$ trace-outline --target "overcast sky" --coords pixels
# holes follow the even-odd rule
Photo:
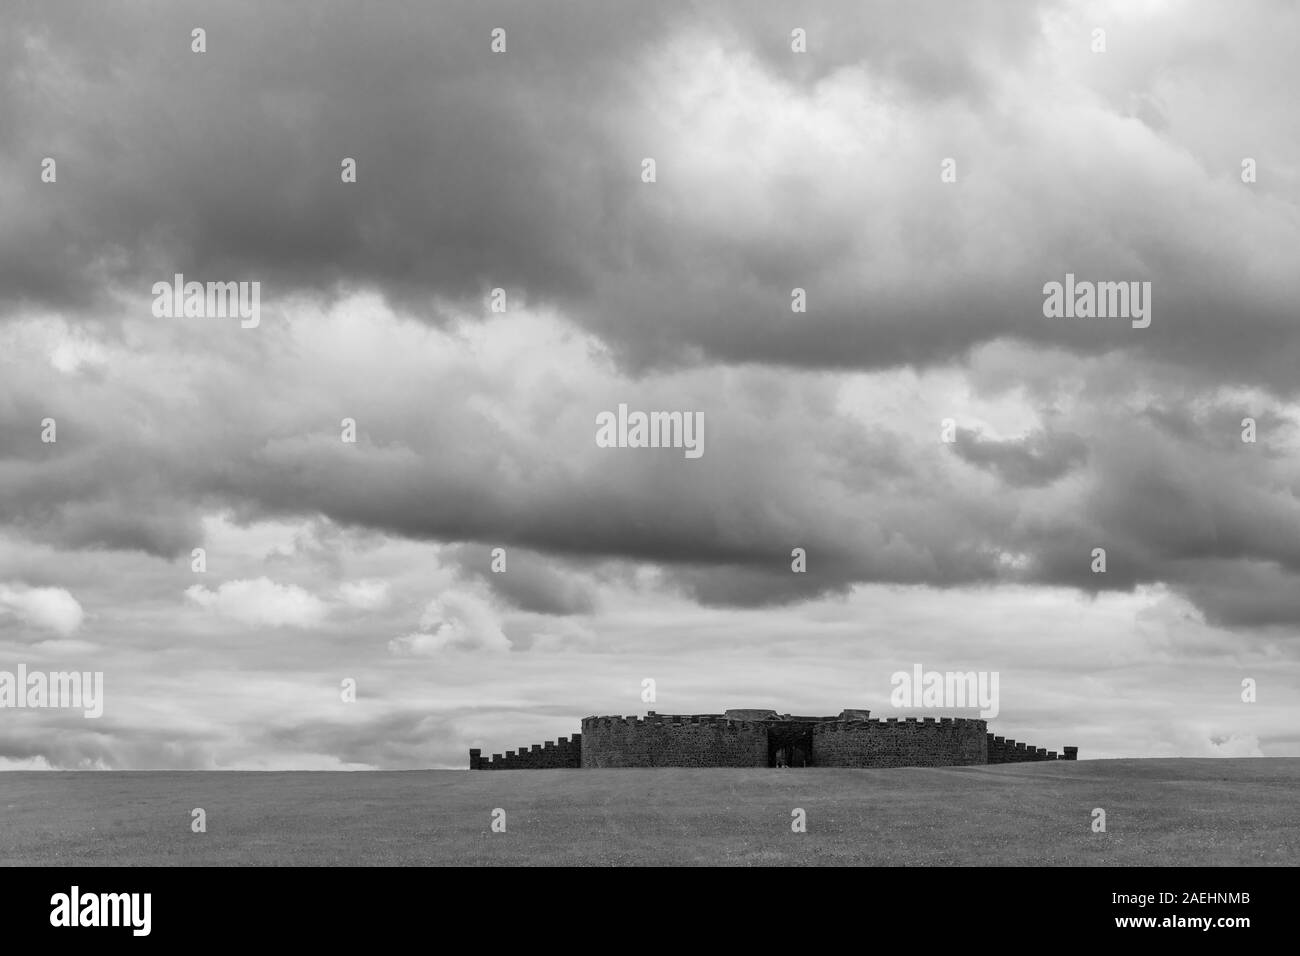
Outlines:
[[[1300,8],[1285,2],[950,3],[772,2],[95,3],[11,4],[0,37],[0,669],[103,671],[105,713],[0,709],[0,768],[364,769],[467,766],[470,746],[496,753],[577,731],[581,716],[764,707],[809,715],[862,706],[889,717],[890,674],[912,668],[999,671],[1001,702],[992,731],[1087,757],[1300,755],[1300,119],[1294,103]],[[596,447],[595,416],[618,407],[704,413],[704,452]],[[1082,280],[1151,282],[1152,322],[1045,317],[1043,286],[1070,273]],[[179,272],[188,280],[261,282],[261,320],[154,317],[152,285]],[[791,549],[807,549],[807,573],[791,572]],[[791,312],[792,288],[806,289],[807,312]],[[505,289],[507,312],[491,312],[491,289]],[[341,441],[341,419],[356,419],[356,443]],[[641,702],[642,679],[656,680],[657,703]],[[489,571],[495,547],[506,549],[506,573]],[[493,28],[506,30],[506,53],[490,51]],[[206,53],[192,52],[192,28],[206,29]]]

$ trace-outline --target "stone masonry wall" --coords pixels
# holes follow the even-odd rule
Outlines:
[[[1054,751],[1050,751],[989,733],[987,739],[988,763],[994,764],[1048,760],[1074,760],[1077,756],[1077,747],[1066,747],[1060,756]]]
[[[884,720],[840,721],[814,725],[813,734],[813,762],[815,766],[859,767],[956,766],[987,763],[986,721],[979,719],[949,718],[891,719]]]
[[[768,763],[768,745],[767,728],[761,722],[729,721],[720,717],[674,717],[665,715],[644,718],[590,717],[582,721],[582,766],[586,768],[631,767],[766,767]]]
[[[802,720],[811,725],[812,743],[809,765],[827,767],[952,766],[1077,759],[1077,747],[1064,747],[1061,754],[988,733],[985,720],[961,718],[865,719],[866,711],[844,711],[839,718],[806,718],[775,720],[729,720],[720,715],[649,715],[645,717],[587,717],[582,722],[583,733],[485,758],[479,749],[470,750],[470,769],[509,769],[655,767],[768,767],[770,731],[773,747],[806,746],[785,741]]]
[[[531,769],[576,768],[581,767],[581,734],[574,734],[572,740],[563,736],[554,742],[548,741],[543,744],[535,744],[528,748],[521,748],[517,751],[507,751],[505,755],[493,754],[489,760],[482,759],[480,751],[471,750],[471,769]]]

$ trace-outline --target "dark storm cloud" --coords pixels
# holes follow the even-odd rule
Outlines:
[[[48,711],[40,712],[40,719],[25,720],[9,711],[0,738],[0,758],[16,761],[43,759],[53,768],[85,770],[104,769],[211,769],[212,735],[173,727],[161,727],[138,721],[115,721],[106,716],[92,720]]]
[[[428,706],[404,707],[364,721],[320,720],[283,720],[257,734],[256,747],[273,752],[289,752],[328,755],[344,764],[389,767],[463,766],[467,749],[476,742],[471,729],[489,713],[496,719],[483,723],[493,724],[504,714],[517,720],[526,715],[535,719],[549,717],[563,724],[574,720],[570,704],[526,708],[488,707],[464,707],[451,712],[430,713]],[[495,745],[501,751],[519,742],[497,741]]]
[[[1290,89],[1296,10],[1280,5],[1106,11],[1113,49],[1103,58],[1086,50],[1095,9],[1058,3],[663,2],[87,3],[10,4],[0,42],[0,583],[0,651],[105,668],[112,707],[100,721],[31,712],[4,725],[0,761],[72,767],[463,766],[467,746],[504,747],[573,731],[572,699],[621,711],[647,672],[700,708],[715,707],[719,674],[765,705],[772,688],[796,689],[813,708],[836,679],[858,694],[865,636],[885,651],[1042,662],[1036,717],[1092,692],[1112,702],[1097,723],[1132,729],[1130,703],[1187,679],[1180,665],[1292,656],[1300,617],[1300,500],[1295,171],[1300,135]],[[149,286],[180,271],[191,279],[262,280],[265,315],[257,331],[149,317]],[[593,416],[620,403],[704,412],[707,453],[595,448]],[[1082,279],[1151,280],[1154,323],[1044,318],[1042,286],[1070,272]],[[1186,731],[1185,739],[1236,741],[1236,716]],[[35,587],[77,612],[78,627],[32,607]],[[482,299],[496,285],[510,292],[511,315],[486,317]],[[1090,682],[1053,681],[1062,660],[1086,661]],[[194,578],[188,554],[207,546],[210,578]],[[58,159],[58,184],[39,182],[41,157]],[[494,26],[509,30],[506,56],[487,50]],[[959,182],[939,183],[939,160],[956,157]],[[1260,159],[1258,183],[1238,179],[1245,155]],[[938,438],[946,416],[962,423],[956,446]],[[339,700],[339,680],[356,675],[358,703]],[[790,53],[794,26],[808,29],[809,54]],[[490,573],[491,548],[506,548],[509,573]],[[355,446],[338,440],[344,415],[359,422]],[[638,181],[644,156],[658,159],[658,183]],[[357,159],[359,182],[339,182],[342,157]],[[208,53],[189,52],[192,27],[207,29]],[[46,415],[58,419],[58,444],[38,440]],[[791,312],[791,288],[807,289],[808,312]],[[1241,441],[1243,417],[1257,420],[1258,443]],[[1093,548],[1107,549],[1107,573],[1092,573]],[[807,572],[792,573],[792,548],[807,551]],[[1188,694],[1173,726],[1202,705]]]
[[[1295,566],[1285,567],[1278,563],[1255,561],[1209,561],[1190,563],[1183,576],[1187,593],[1193,594],[1198,605],[1211,623],[1230,626],[1255,627],[1284,624],[1293,629],[1300,623],[1300,575]]]
[[[378,766],[402,766],[408,764],[413,754],[421,754],[418,765],[457,765],[468,745],[449,716],[429,713],[427,708],[404,709],[362,722],[355,721],[306,719],[296,722],[284,721],[259,733],[258,746],[276,752],[285,751],[329,755],[338,758],[342,763]],[[427,752],[431,741],[438,741],[436,754]]]
[[[654,98],[636,60],[685,25],[758,46],[769,59],[788,64],[788,8],[746,4],[743,18],[692,11],[692,5],[582,2],[556,9],[512,2],[392,3],[378,17],[350,2],[266,4],[86,3],[26,8],[14,13],[4,42],[0,116],[7,131],[4,165],[19,203],[0,236],[0,286],[8,300],[93,309],[109,283],[138,289],[178,271],[199,276],[239,275],[265,280],[279,295],[302,289],[328,294],[339,286],[376,286],[395,300],[427,312],[434,299],[470,300],[499,283],[539,301],[584,302],[601,257],[628,225],[629,184],[641,155],[629,152],[619,117]],[[828,30],[807,82],[847,62],[880,55],[883,70],[935,92],[973,89],[965,41],[955,32],[903,59],[888,39],[916,25],[909,16],[872,29],[858,17]],[[981,28],[988,35],[1023,40],[1034,20],[1000,14]],[[47,154],[59,163],[58,187],[50,190],[29,174]],[[345,155],[358,161],[358,183],[343,188],[338,166]],[[494,57],[488,50],[490,29],[508,30],[508,54]],[[207,29],[207,53],[190,52],[190,30]],[[973,11],[959,18],[972,28],[981,22]],[[811,5],[819,22],[835,13]]]
[[[595,607],[593,589],[574,574],[565,571],[555,557],[523,548],[512,548],[505,551],[502,571],[493,571],[493,547],[459,545],[443,550],[442,559],[455,563],[466,577],[482,581],[510,605],[520,610],[551,615],[567,615],[588,613]]]
[[[1233,602],[1195,569],[1199,561],[1273,564],[1278,588],[1300,574],[1300,520],[1287,418],[1263,404],[1256,413],[1265,426],[1256,445],[1240,442],[1240,402],[1209,406],[1171,428],[1169,415],[1126,411],[1130,398],[1108,391],[1115,408],[1088,405],[1043,414],[1053,425],[1021,441],[994,442],[964,428],[955,447],[939,441],[938,418],[924,424],[923,442],[907,426],[867,427],[842,416],[824,386],[783,383],[761,368],[733,375],[725,399],[704,371],[646,401],[652,406],[706,408],[707,454],[696,462],[672,452],[609,451],[592,444],[594,413],[634,387],[583,389],[549,408],[532,387],[506,395],[489,359],[478,381],[461,372],[430,377],[408,343],[333,365],[313,354],[338,331],[316,323],[294,345],[255,335],[265,349],[220,360],[218,331],[187,346],[210,357],[176,401],[163,401],[129,366],[87,382],[32,367],[5,384],[19,393],[46,394],[48,411],[71,426],[50,461],[0,467],[5,521],[31,538],[68,547],[138,549],[177,560],[203,541],[196,515],[227,508],[238,522],[323,516],[338,525],[416,540],[458,542],[448,559],[518,609],[548,614],[585,613],[604,580],[585,571],[608,562],[639,562],[663,568],[668,583],[707,605],[768,605],[815,598],[867,582],[945,587],[998,582],[1126,590],[1143,583],[1167,582],[1196,601],[1204,589],[1225,623],[1287,623],[1288,601]],[[357,446],[341,444],[335,423],[346,412],[362,422]],[[510,573],[490,574],[490,550],[506,547]],[[9,426],[28,445],[39,444],[30,421]],[[791,573],[791,551],[807,551],[808,573]],[[1107,549],[1107,573],[1091,572],[1091,551]],[[235,388],[234,367],[258,388]],[[410,336],[389,321],[384,334]],[[510,434],[498,422],[526,426]]]
[[[1087,457],[1087,445],[1079,436],[1037,432],[1023,438],[1000,441],[985,438],[976,431],[958,429],[957,440],[951,446],[953,451],[970,464],[995,472],[1006,484],[1016,487],[1044,485],[1056,480],[1085,461]]]
[[[944,586],[1007,581],[1103,589],[1156,581],[1215,592],[1186,562],[1258,561],[1288,580],[1297,573],[1295,484],[1282,443],[1248,461],[1230,434],[1207,444],[1207,422],[1185,423],[1159,399],[1139,422],[1112,416],[1100,383],[1075,416],[1023,441],[992,442],[967,429],[951,451],[848,421],[816,387],[780,389],[761,365],[880,367],[960,361],[981,343],[1009,337],[1100,357],[1096,367],[1190,399],[1219,382],[1295,390],[1296,215],[1268,186],[1255,192],[1172,139],[1191,117],[1211,127],[1229,118],[1168,101],[1161,134],[1103,109],[1105,99],[1039,100],[1030,70],[1046,43],[1040,8],[910,6],[897,20],[854,5],[805,7],[812,53],[802,60],[787,50],[793,14],[778,4],[728,12],[592,2],[586,5],[398,4],[373,17],[351,4],[196,7],[122,4],[23,6],[1,43],[0,100],[6,215],[0,222],[0,286],[18,318],[42,307],[79,308],[93,321],[123,292],[143,302],[151,282],[173,275],[265,280],[269,299],[371,286],[424,320],[500,285],[593,331],[615,356],[637,370],[671,360],[757,363],[732,401],[707,381],[660,393],[660,406],[707,408],[711,443],[704,461],[593,456],[589,411],[552,423],[590,395],[540,386],[502,415],[543,406],[531,446],[465,402],[509,387],[506,377],[434,383],[391,367],[403,346],[344,370],[296,365],[305,344],[271,325],[233,342],[174,325],[111,343],[149,356],[130,370],[89,368],[74,381],[17,370],[0,383],[0,520],[24,534],[70,548],[134,549],[176,559],[200,541],[199,512],[230,507],[238,520],[307,515],[409,538],[514,548],[524,560],[492,588],[517,608],[559,615],[591,608],[593,595],[533,558],[646,562],[669,568],[669,580],[708,604],[763,604],[839,592],[861,581]],[[1043,318],[1041,287],[1071,271],[1082,277],[1152,280],[1154,324]],[[1265,114],[1276,98],[1231,46],[1222,64]],[[1224,621],[1286,621],[1286,601],[1248,608],[1219,596]],[[1261,63],[1277,56],[1274,30],[1248,12],[1232,19],[1234,35],[1259,38]],[[364,422],[359,448],[341,448],[334,425],[346,413]],[[59,446],[39,446],[32,425],[48,413],[61,419]],[[642,189],[637,164],[649,152],[661,158],[660,182]],[[937,158],[960,153],[962,180],[939,185]],[[41,185],[35,174],[43,155],[59,158],[59,184]],[[510,30],[506,56],[488,53],[488,30]],[[792,547],[808,549],[808,576],[789,573]],[[209,53],[189,52],[189,28],[207,28]],[[1088,571],[1091,548],[1108,548],[1107,576]],[[358,159],[359,183],[339,183],[341,157]],[[791,287],[809,289],[809,313],[790,313]],[[638,384],[634,378],[590,408],[610,408]],[[951,452],[988,474],[946,471]],[[1036,112],[1000,114],[995,93]],[[689,85],[733,69],[732,86]],[[1013,381],[1038,375],[1033,347]],[[715,118],[708,110],[735,99],[745,107]],[[1215,419],[1237,429],[1239,402]]]
[[[235,274],[264,280],[282,294],[301,286],[328,293],[337,284],[377,284],[398,299],[477,296],[491,275],[509,276],[509,283],[540,291],[576,290],[581,281],[573,244],[584,223],[566,223],[566,207],[583,217],[578,192],[599,184],[605,154],[595,97],[617,97],[618,81],[610,62],[632,38],[649,34],[653,25],[632,9],[619,30],[606,18],[588,17],[580,68],[566,69],[565,45],[578,42],[540,9],[472,4],[395,4],[381,17],[350,4],[243,4],[213,7],[169,4],[87,4],[29,12],[8,35],[4,113],[11,137],[6,164],[11,172],[52,154],[61,164],[57,191],[23,190],[23,216],[4,235],[6,294],[58,305],[93,305],[107,281],[133,287],[179,271],[204,277]],[[532,45],[517,39],[506,63],[487,59],[488,30],[501,22],[533,38]],[[355,157],[361,172],[355,189],[339,182],[340,160]],[[193,55],[188,34],[198,24],[208,30],[208,53]],[[593,166],[566,152],[587,144]]]
[[[986,125],[991,92],[1013,81],[1027,98],[1050,7],[820,4],[645,5],[592,2],[557,9],[525,3],[391,4],[377,17],[352,4],[30,4],[12,15],[0,59],[0,109],[8,210],[0,234],[0,287],[10,306],[70,308],[93,314],[111,288],[138,295],[170,275],[263,280],[268,298],[372,286],[421,317],[437,321],[450,306],[478,311],[486,291],[500,285],[522,302],[553,305],[600,334],[631,367],[707,359],[865,369],[945,361],[1007,335],[1095,354],[1120,347],[1231,380],[1249,374],[1281,390],[1293,389],[1297,356],[1290,305],[1300,294],[1294,263],[1266,251],[1294,245],[1300,231],[1292,210],[1220,186],[1234,171],[1189,171],[1176,144],[1155,137],[1136,143],[1099,113],[1078,118],[1098,128],[1086,156],[1053,146],[1031,117]],[[861,150],[859,167],[802,143],[807,164],[786,170],[759,155],[763,144],[785,143],[776,124],[719,142],[717,175],[692,167],[689,138],[708,131],[707,101],[687,98],[674,116],[661,101],[713,43],[775,87],[753,94],[801,104],[811,118],[791,136],[816,137],[821,89],[848,67],[863,70],[845,89],[865,88],[896,135]],[[1081,277],[1152,280],[1157,303],[1154,327],[1139,334],[1102,322],[1044,320],[1041,286],[1071,270]],[[1268,37],[1286,32],[1251,12],[1234,14],[1233,29]],[[947,188],[938,183],[938,159],[960,153],[965,179]],[[1140,203],[1160,229],[1111,230]],[[691,38],[704,45],[673,68],[655,58]],[[658,156],[661,181],[647,188],[636,178],[642,156]],[[796,24],[810,30],[810,53],[790,54],[789,30]],[[810,311],[794,320],[788,303],[793,286],[809,289]],[[36,175],[43,155],[59,160],[58,185],[41,184]],[[495,25],[508,29],[508,53],[491,55],[487,36]],[[208,53],[190,53],[189,30],[199,24],[208,31]],[[339,183],[342,157],[358,160],[358,183]],[[962,130],[930,142],[907,124]],[[1249,70],[1229,54],[1205,68]],[[781,212],[753,217],[760,195]],[[1272,102],[1248,71],[1238,82]],[[717,220],[709,204],[735,212]]]

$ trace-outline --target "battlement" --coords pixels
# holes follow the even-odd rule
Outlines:
[[[482,758],[480,750],[474,749],[470,751],[471,769],[548,769],[577,768],[581,766],[581,734],[576,734],[571,738],[561,737],[556,741],[548,741],[542,744],[534,744],[529,748],[521,748],[517,751],[507,751],[503,754],[493,754],[490,759]]]
[[[1077,747],[1065,747],[1059,757],[1056,751],[1049,751],[1042,747],[1037,748],[1022,742],[988,733],[987,738],[988,763],[995,764],[1017,762],[1029,762],[1047,760],[1077,760]]]
[[[582,767],[721,766],[746,767],[767,765],[768,751],[766,720],[731,720],[725,715],[661,715],[652,713],[642,717],[589,717],[582,721]]]
[[[479,750],[470,750],[470,769],[516,769],[630,767],[748,767],[787,766],[855,767],[952,766],[1077,759],[1077,747],[1064,747],[1061,754],[989,733],[985,719],[958,717],[871,718],[868,709],[845,709],[835,717],[803,717],[758,709],[730,709],[721,714],[672,715],[650,712],[642,716],[588,716],[581,720],[581,734],[484,758]]]
[[[865,726],[920,724],[950,725],[984,732],[987,723],[982,719],[943,717],[917,717],[913,718],[885,718],[842,720],[835,719],[816,724],[813,728],[813,734],[833,733],[857,730]]]
[[[582,723],[584,729],[590,727],[595,729],[623,727],[664,726],[713,726],[732,731],[752,730],[766,722],[763,721],[730,718],[724,715],[663,715],[651,713],[644,716],[604,716],[583,718]]]

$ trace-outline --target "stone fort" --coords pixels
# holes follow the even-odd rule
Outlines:
[[[1077,747],[1064,747],[1061,754],[988,733],[986,720],[948,717],[871,719],[868,710],[845,710],[835,717],[797,716],[760,709],[740,709],[705,715],[663,715],[650,712],[645,717],[593,716],[581,720],[581,733],[483,758],[481,749],[470,749],[470,769],[619,768],[631,767],[935,767],[1077,759]]]

